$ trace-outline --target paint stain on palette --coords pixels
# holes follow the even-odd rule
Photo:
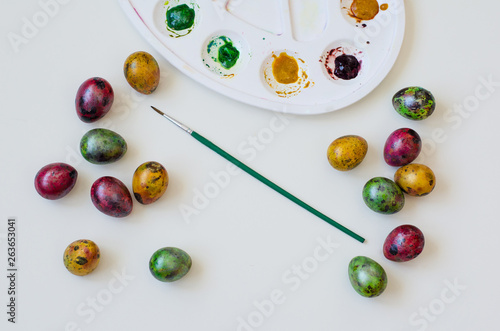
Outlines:
[[[380,11],[384,11],[389,8],[389,4],[385,2],[380,3],[376,0],[340,0],[341,10],[344,16],[352,23],[360,23],[364,21],[368,21],[372,20],[376,18]]]
[[[248,44],[244,38],[233,31],[225,30],[211,35],[202,46],[201,59],[206,68],[217,75],[226,78],[231,78],[240,72],[245,69],[251,57],[251,53]]]
[[[199,25],[200,19],[200,12],[198,3],[194,1],[171,0],[169,1],[165,1],[161,6],[161,12],[164,16],[165,22],[165,29],[167,30],[170,37],[177,38],[185,36],[189,34]]]
[[[264,61],[262,69],[262,77],[269,89],[280,97],[288,98],[297,95],[305,89],[313,86],[315,82],[311,82],[308,66],[298,53],[285,50],[275,51]]]
[[[338,83],[348,83],[354,81],[363,75],[366,70],[367,65],[369,61],[365,56],[364,52],[358,49],[349,43],[347,42],[338,42],[328,46],[322,56],[320,60],[324,72],[328,78]]]

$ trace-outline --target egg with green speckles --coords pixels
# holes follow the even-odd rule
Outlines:
[[[356,256],[350,262],[348,268],[348,274],[350,282],[355,291],[362,296],[371,298],[372,297],[376,297],[382,294],[386,288],[388,283],[387,275],[382,266],[370,258],[363,256]]]
[[[152,256],[149,262],[149,268],[152,275],[158,280],[164,282],[173,282],[178,280],[185,276],[189,271],[192,265],[192,261],[190,256],[186,252],[181,249],[173,247],[165,247],[156,251]]]
[[[395,182],[390,179],[383,177],[374,177],[367,182],[364,187],[362,193],[363,199],[366,205],[373,211],[383,214],[393,214],[399,212],[403,207],[405,203],[405,198],[402,190]]]
[[[90,273],[97,268],[100,260],[100,252],[99,248],[96,243],[90,240],[83,239],[72,242],[65,250],[63,257],[63,261],[66,268],[69,272],[73,274],[78,276],[82,276],[86,275]]]
[[[435,99],[431,92],[421,87],[408,87],[402,89],[395,94],[392,99],[392,103],[395,110],[402,116],[408,119],[415,120],[422,120],[431,116],[435,109],[436,105]]]
[[[123,157],[127,151],[127,144],[124,138],[115,132],[104,128],[97,128],[89,131],[81,138],[80,145],[80,151],[83,157],[89,162],[95,164],[108,164],[117,161]]]
[[[394,175],[394,179],[396,183],[403,191],[409,195],[414,196],[423,196],[427,195],[432,192],[436,184],[436,178],[434,172],[428,167],[422,164],[412,163],[398,169]]]
[[[129,55],[125,61],[123,69],[125,78],[131,87],[140,93],[148,95],[154,92],[158,87],[160,79],[160,68],[155,58],[147,52],[140,51]]]
[[[168,173],[161,163],[153,161],[142,163],[133,174],[132,187],[135,198],[140,203],[146,205],[150,204],[158,200],[166,191],[169,181]]]
[[[341,171],[346,171],[351,170],[358,166],[364,159],[367,153],[368,145],[365,139],[356,135],[347,135],[336,139],[329,145],[327,152],[327,157],[330,164],[334,169]]]

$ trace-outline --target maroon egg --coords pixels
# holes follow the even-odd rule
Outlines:
[[[384,256],[391,261],[399,262],[403,262],[411,260],[417,257],[423,250],[425,242],[424,236],[420,229],[412,225],[401,225],[391,231],[384,242],[383,249]]]
[[[39,170],[35,177],[34,185],[36,190],[42,197],[50,200],[54,200],[62,198],[70,192],[74,186],[77,180],[78,174],[76,169],[69,165],[64,163],[52,163],[45,166]]]
[[[83,122],[90,123],[94,122],[106,115],[109,111],[114,100],[114,92],[109,82],[102,78],[98,77],[93,77],[82,83],[77,92],[75,100],[76,111],[78,116]]]
[[[91,199],[95,207],[100,211],[106,215],[119,218],[127,216],[132,212],[133,204],[131,195],[125,184],[116,178],[110,176],[106,176],[98,179],[94,182],[91,188]]]
[[[422,147],[422,142],[420,137],[417,132],[409,128],[401,128],[391,133],[387,139],[384,148],[384,158],[387,164],[398,167],[406,165],[414,161],[418,156]]]

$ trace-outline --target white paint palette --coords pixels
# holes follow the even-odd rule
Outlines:
[[[245,103],[270,110],[295,114],[318,114],[333,111],[347,106],[361,99],[374,89],[387,75],[395,62],[403,41],[405,22],[403,0],[379,1],[380,9],[373,19],[361,20],[353,17],[352,6],[353,0],[119,0],[125,13],[144,38],[175,67],[200,83],[222,94]],[[294,59],[296,64],[293,73],[298,78],[294,81],[280,81],[275,74],[277,59]],[[356,77],[338,78],[336,70],[346,69],[338,63],[347,56],[356,59],[360,69]],[[172,28],[173,20],[179,18],[175,11],[181,5],[194,15],[190,26],[179,25],[177,30]],[[220,60],[227,54],[233,54],[233,61]]]

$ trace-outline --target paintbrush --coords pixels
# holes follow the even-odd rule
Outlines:
[[[249,174],[266,185],[287,198],[338,229],[348,235],[362,243],[366,240],[365,239],[317,210],[283,189],[249,167],[226,152],[210,141],[187,126],[167,115],[155,107],[151,106],[155,111],[186,132],[201,143]]]

